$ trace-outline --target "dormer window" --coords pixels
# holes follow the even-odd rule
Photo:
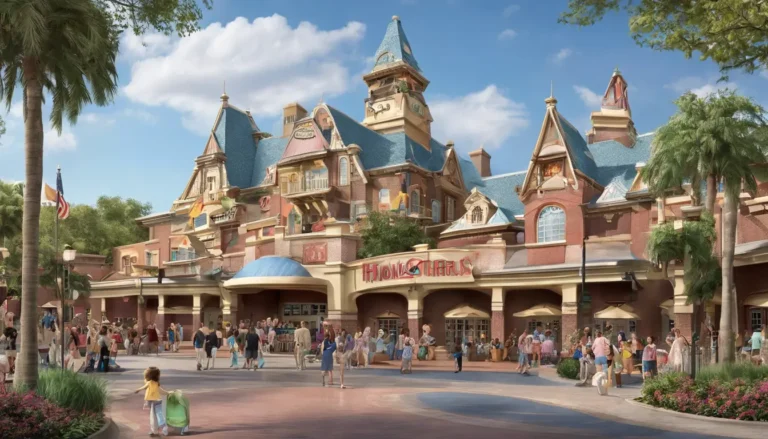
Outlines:
[[[546,179],[551,177],[562,173],[562,161],[554,161],[556,162],[551,162],[544,165],[543,173],[543,177]]]
[[[471,214],[471,223],[474,224],[482,224],[483,222],[483,210],[480,206],[476,206],[472,209]]]
[[[339,186],[345,186],[349,184],[349,163],[347,157],[341,157],[339,160],[339,166],[338,170],[339,174]]]
[[[563,241],[565,240],[565,213],[563,209],[557,206],[551,205],[543,208],[540,213],[537,222],[537,234],[538,242],[541,243]]]

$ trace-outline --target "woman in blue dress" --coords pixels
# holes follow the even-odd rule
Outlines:
[[[330,374],[330,381],[329,385],[333,386],[333,355],[336,349],[336,342],[331,341],[329,332],[325,332],[324,337],[322,344],[322,355],[321,368],[323,379],[323,386],[327,385],[325,381],[326,374]]]

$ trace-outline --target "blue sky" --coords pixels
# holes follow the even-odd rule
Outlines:
[[[119,60],[120,92],[113,105],[103,108],[87,107],[77,126],[66,127],[61,137],[46,132],[45,181],[54,184],[56,165],[61,165],[66,196],[74,203],[93,203],[101,195],[119,195],[152,203],[154,212],[166,211],[183,190],[214,121],[224,81],[232,104],[251,111],[262,130],[278,134],[282,105],[297,100],[309,109],[322,99],[361,121],[366,90],[360,75],[371,67],[373,56],[393,15],[399,15],[415,55],[430,85],[425,95],[434,117],[433,134],[442,143],[452,138],[463,155],[482,145],[491,153],[494,175],[526,168],[540,127],[552,81],[560,112],[583,132],[589,128],[589,113],[596,110],[614,67],[618,66],[630,85],[630,100],[638,133],[653,131],[675,112],[673,100],[688,88],[702,94],[728,85],[768,105],[767,78],[761,75],[732,74],[728,84],[717,84],[718,70],[714,63],[685,58],[679,53],[663,53],[636,46],[629,35],[626,16],[612,15],[594,27],[582,29],[557,23],[558,14],[566,8],[566,0],[537,1],[395,0],[384,2],[336,1],[273,1],[215,0],[214,10],[206,12],[202,32],[182,40],[151,34],[141,38],[125,36]],[[0,141],[0,180],[24,180],[23,131],[18,98],[9,114],[2,113],[9,131]]]

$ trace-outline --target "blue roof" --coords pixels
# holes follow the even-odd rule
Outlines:
[[[593,180],[598,181],[598,172],[596,164],[592,154],[589,149],[586,142],[577,129],[558,112],[558,122],[563,132],[568,149],[569,149],[574,168],[580,171],[585,175]]]
[[[250,186],[252,187],[259,186],[263,181],[266,175],[266,171],[267,167],[275,165],[281,157],[290,138],[270,137],[271,138],[261,139],[258,143],[254,163],[252,178]]]
[[[611,191],[622,188],[629,190],[637,173],[636,164],[650,160],[653,133],[637,136],[636,143],[630,148],[614,140],[599,142],[588,145],[598,167],[598,176],[596,181],[605,187],[607,192],[611,185]],[[600,201],[620,201],[626,193],[619,197],[613,194]]]
[[[520,171],[512,173],[488,177],[482,179],[483,187],[477,188],[481,193],[497,203],[501,212],[510,220],[514,220],[514,216],[524,214],[525,208],[514,188],[523,184],[527,171]]]
[[[277,256],[264,256],[247,264],[233,276],[233,279],[253,277],[312,277],[308,271],[298,262],[288,258]]]
[[[246,188],[251,186],[254,161],[256,157],[256,143],[253,137],[253,132],[258,132],[258,128],[249,115],[235,108],[229,106],[221,109],[221,115],[216,126],[213,131],[218,144],[227,157],[226,166],[228,181],[231,186]]]
[[[406,63],[412,67],[417,71],[421,72],[417,62],[413,54],[411,46],[406,36],[401,23],[399,19],[393,19],[388,26],[384,37],[375,55],[375,64],[374,68],[378,66],[401,61]],[[385,54],[389,54],[386,56],[381,56]]]
[[[483,180],[480,175],[473,163],[469,160],[456,155],[462,174],[465,186],[467,190],[471,191],[471,189],[476,187],[480,190],[484,184]]]

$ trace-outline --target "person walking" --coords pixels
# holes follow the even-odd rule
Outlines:
[[[335,347],[334,358],[339,367],[340,385],[340,389],[345,389],[344,381],[345,357],[345,331],[342,330],[341,334],[335,338]]]
[[[100,370],[104,372],[109,372],[110,350],[109,352],[110,341],[108,338],[108,330],[106,326],[102,326],[98,336],[99,356],[99,362],[97,370]]]
[[[202,364],[205,353],[205,345],[206,337],[201,324],[197,331],[195,333],[193,339],[193,343],[195,350],[196,354],[197,368],[198,371],[202,370]]]
[[[154,366],[146,369],[144,374],[145,384],[141,387],[136,389],[134,393],[138,393],[142,390],[145,390],[145,402],[148,404],[150,412],[150,436],[156,436],[159,429],[164,437],[168,435],[168,430],[162,408],[162,395],[167,395],[169,392],[162,388],[159,383],[160,375],[160,370]]]
[[[227,341],[229,346],[230,354],[231,361],[230,368],[238,368],[238,350],[236,344],[236,339],[235,335],[238,331],[234,328],[230,330],[229,335]]]
[[[322,357],[321,366],[323,387],[326,387],[326,374],[330,374],[330,381],[328,385],[333,386],[333,354],[336,349],[336,343],[330,340],[330,336],[329,332],[325,332],[325,333],[322,345]]]
[[[259,354],[259,346],[260,338],[257,333],[256,328],[252,326],[249,331],[245,339],[245,363],[242,369],[251,368],[256,371],[257,367],[253,362],[257,362]]]
[[[608,356],[610,352],[610,344],[608,340],[604,337],[602,331],[598,330],[596,333],[596,337],[592,344],[592,349],[595,356],[595,365],[599,367],[599,370],[605,372],[608,366]]]
[[[221,339],[217,335],[217,331],[213,330],[213,328],[209,326],[210,332],[206,337],[205,344],[205,350],[207,358],[206,363],[204,370],[207,370],[215,368],[215,360],[217,352],[220,347],[221,343]]]
[[[300,328],[296,329],[294,333],[294,340],[295,344],[294,349],[294,353],[297,370],[305,370],[305,364],[304,357],[311,348],[311,337],[310,332],[306,325],[306,321],[300,321]]]
[[[183,328],[181,322],[176,325],[177,334],[178,336],[176,340],[176,351],[178,352],[179,348],[180,350],[180,345],[183,340]]]
[[[172,352],[176,352],[176,338],[175,327],[174,323],[171,323],[168,329],[168,339],[169,351]]]

